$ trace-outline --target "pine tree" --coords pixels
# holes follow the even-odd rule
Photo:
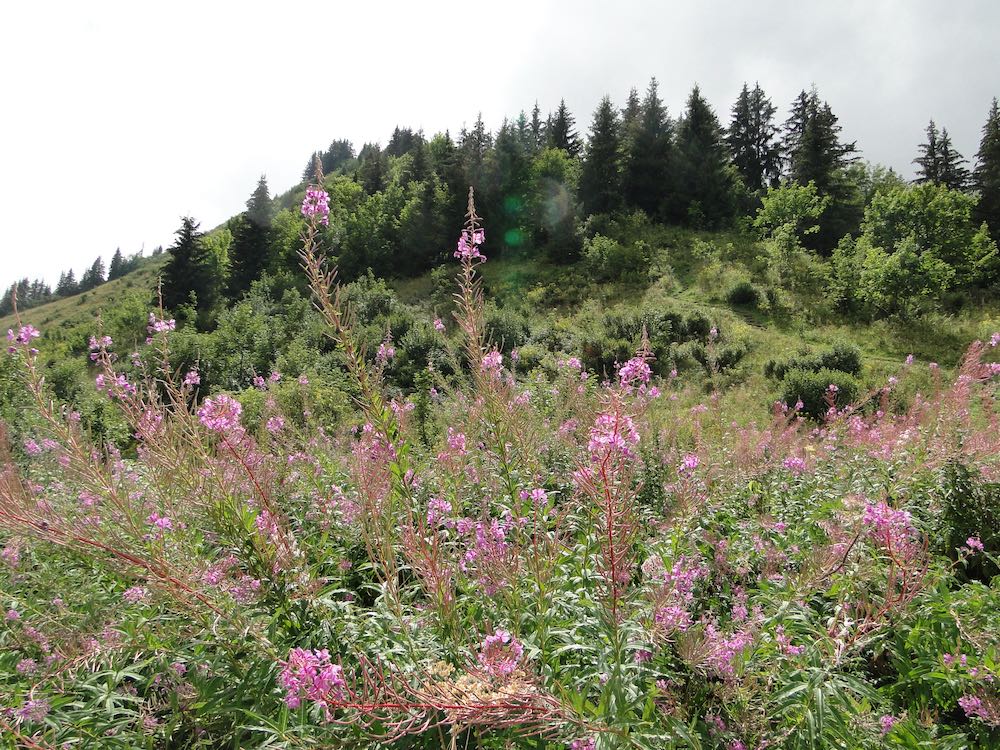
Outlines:
[[[462,131],[459,147],[461,159],[467,182],[476,187],[477,191],[483,186],[485,160],[488,152],[492,145],[492,135],[486,128],[480,112],[471,131]]]
[[[530,136],[528,153],[533,156],[541,149],[545,139],[544,127],[540,117],[540,108],[536,99],[532,112],[530,124]]]
[[[270,263],[273,208],[265,176],[261,175],[256,188],[246,203],[246,209],[235,230],[229,258],[228,281],[226,292],[228,297],[235,299],[250,289],[251,284],[261,276]]]
[[[621,110],[621,118],[623,137],[627,139],[639,121],[642,110],[641,100],[636,88],[632,87],[629,92],[626,102],[626,106]]]
[[[163,305],[167,308],[175,311],[182,305],[188,304],[193,293],[199,310],[206,309],[214,303],[214,294],[218,281],[211,277],[211,264],[202,242],[203,235],[199,230],[199,223],[190,217],[183,217],[181,227],[177,230],[175,244],[168,250],[170,257],[163,269],[162,286]]]
[[[820,101],[815,87],[803,101],[804,91],[793,105],[793,115],[787,128],[786,143],[791,144],[786,154],[791,178],[802,185],[814,182],[820,195],[832,194],[838,177],[838,171],[844,169],[855,159],[856,143],[841,143],[840,138],[841,127],[828,103]]]
[[[314,151],[311,155],[305,168],[303,169],[301,181],[308,184],[314,182],[315,176],[315,168],[318,160],[321,164],[323,154],[319,151]]]
[[[434,173],[448,192],[450,206],[461,206],[462,195],[468,193],[468,184],[465,179],[458,150],[448,131],[434,135],[428,145],[428,149]]]
[[[786,170],[786,174],[790,176],[792,168],[792,155],[798,151],[802,135],[805,129],[813,104],[810,98],[810,94],[803,89],[791,105],[789,116],[784,125],[780,148],[782,155],[782,160]],[[815,89],[813,89],[813,95],[817,100]]]
[[[401,128],[397,126],[394,130],[392,135],[384,151],[385,155],[398,157],[410,152],[414,146],[416,136],[411,128]]]
[[[88,291],[105,282],[105,267],[102,258],[99,256],[90,267],[81,277],[79,287],[81,291]]]
[[[970,176],[966,165],[967,161],[952,145],[951,140],[946,128],[942,128],[940,142],[940,183],[950,189],[963,191],[968,187]]]
[[[677,213],[673,198],[673,176],[672,172],[674,157],[672,140],[673,126],[659,97],[657,80],[652,78],[643,101],[639,120],[636,124],[626,159],[623,177],[623,193],[627,204],[642,209],[651,216],[676,217]]]
[[[387,174],[388,168],[385,156],[377,144],[366,143],[358,154],[359,166],[357,172],[357,179],[367,194],[371,195],[384,189],[387,182]]]
[[[621,206],[621,153],[622,149],[621,126],[610,97],[604,96],[594,114],[580,180],[580,192],[585,214],[610,213]]]
[[[75,277],[74,271],[71,269],[61,275],[59,283],[56,289],[56,294],[63,297],[76,294],[79,290]]]
[[[845,234],[856,231],[860,224],[862,209],[860,191],[847,178],[846,170],[856,159],[856,144],[842,142],[840,138],[841,127],[829,104],[821,101],[815,86],[808,95],[803,91],[793,104],[792,114],[787,123],[784,144],[789,178],[802,186],[814,183],[820,196],[830,198],[819,224],[819,232],[808,236],[807,243],[814,248],[825,252],[830,251]]]
[[[532,152],[530,124],[524,110],[521,110],[517,119],[515,126],[517,138],[521,146],[522,151],[527,154]]]
[[[117,248],[110,263],[108,271],[108,281],[121,277],[125,271],[126,262],[119,248]]]
[[[568,109],[563,99],[561,101],[548,132],[548,146],[566,151],[573,158],[580,154],[582,147],[580,140],[575,130],[575,121]]]
[[[334,140],[323,154],[319,155],[320,160],[324,174],[328,175],[333,173],[347,163],[355,158],[355,153],[351,142],[347,140]],[[305,181],[309,182],[313,180],[315,171],[311,163],[308,171],[308,175],[305,176]]]
[[[919,146],[920,154],[912,163],[918,166],[915,182],[919,184],[928,183],[937,183],[941,181],[941,160],[939,140],[939,132],[933,119],[931,119],[926,130],[927,141]]]
[[[982,136],[977,156],[977,162],[973,177],[973,186],[979,194],[979,201],[975,210],[975,221],[987,223],[994,238],[1000,241],[1000,110],[998,100],[994,97],[987,120],[982,129]]]
[[[731,220],[734,213],[736,195],[733,170],[729,165],[728,151],[721,126],[716,115],[696,85],[688,98],[685,113],[679,124],[677,135],[678,167],[679,180],[678,197],[685,203],[688,222],[698,226],[717,227]]]
[[[757,83],[751,92],[745,82],[740,94],[732,109],[732,118],[727,137],[733,163],[750,191],[759,192],[770,186],[777,186],[781,170],[780,148],[777,139],[778,129],[774,122],[776,108]]]

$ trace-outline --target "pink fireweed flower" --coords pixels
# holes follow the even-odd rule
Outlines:
[[[494,350],[484,356],[481,365],[481,369],[485,372],[498,373],[502,366],[502,354],[498,351]]]
[[[42,699],[30,699],[22,707],[14,713],[20,719],[27,722],[40,722],[48,715],[50,708],[48,702]]]
[[[176,321],[173,319],[158,319],[154,313],[149,313],[147,330],[150,335],[176,330]]]
[[[443,498],[432,498],[428,501],[427,508],[427,525],[434,526],[444,520],[447,524],[447,519],[452,510],[452,504]]]
[[[42,447],[33,439],[28,439],[24,441],[24,449],[27,454],[32,456],[36,456],[42,453]]]
[[[990,347],[995,347],[1000,346],[1000,332],[994,332],[990,337],[989,343]]]
[[[38,666],[37,662],[33,659],[29,658],[25,658],[18,662],[16,666],[16,671],[21,674],[26,675],[34,674],[37,670]]]
[[[168,517],[164,517],[153,511],[147,518],[147,524],[153,526],[162,531],[173,530],[173,521]]]
[[[487,258],[479,251],[479,247],[484,241],[485,237],[483,229],[478,229],[473,235],[467,230],[462,231],[454,256],[461,260],[485,262]]]
[[[689,474],[696,470],[700,464],[700,459],[698,455],[691,453],[684,456],[678,469],[678,474]]]
[[[505,630],[499,629],[482,640],[477,658],[481,666],[489,675],[499,678],[504,678],[509,676],[516,670],[523,655],[523,647],[515,637]]]
[[[585,738],[580,738],[573,740],[570,744],[570,750],[596,750],[596,740],[590,736]]]
[[[863,522],[872,527],[870,534],[885,544],[904,544],[915,536],[917,532],[912,524],[912,518],[909,512],[894,509],[883,501],[875,504],[869,502],[865,507]]]
[[[466,437],[464,433],[459,432],[455,432],[453,428],[449,426],[447,440],[450,449],[459,455],[466,455]]]
[[[906,357],[905,361],[905,365],[909,366],[913,364],[914,362],[914,354],[910,354]]]
[[[390,344],[384,342],[380,344],[377,354],[376,359],[379,364],[385,364],[390,360],[394,358],[396,353],[394,347]]]
[[[625,363],[619,370],[619,378],[621,387],[625,390],[630,392],[634,388],[647,384],[650,380],[651,376],[651,370],[647,362],[642,357],[634,357]]]
[[[783,626],[778,626],[776,630],[776,642],[783,654],[794,656],[802,654],[805,650],[804,646],[798,646],[792,645],[791,640],[785,633]]]
[[[30,325],[22,325],[16,333],[11,329],[8,329],[7,336],[9,342],[13,345],[11,348],[12,349],[16,346],[24,347],[29,345],[33,339],[40,337],[39,330]]]
[[[967,546],[971,552],[984,552],[984,546],[979,537],[969,537],[966,541]]]
[[[268,419],[266,423],[266,429],[272,434],[279,434],[285,427],[285,420],[279,416],[275,416]]]
[[[805,472],[807,467],[805,460],[799,457],[793,456],[788,456],[783,463],[783,467],[791,473],[797,476]]]
[[[195,369],[187,372],[185,376],[183,381],[183,385],[190,387],[200,385],[201,381],[199,374]]]
[[[978,717],[982,718],[984,714],[984,706],[981,698],[974,696],[965,695],[958,699],[958,703],[968,717],[973,718]]]
[[[0,550],[0,558],[8,567],[15,569],[18,567],[20,560],[20,547],[13,542],[8,542],[2,550]]]
[[[308,219],[315,219],[320,225],[328,226],[329,222],[329,195],[326,191],[315,185],[310,185],[306,192],[301,208],[302,215]]]
[[[881,733],[883,737],[888,734],[899,720],[895,715],[887,714],[880,717]]]
[[[343,696],[346,683],[341,666],[331,663],[328,649],[308,650],[300,648],[294,648],[289,651],[288,660],[280,662],[279,684],[285,691],[285,701],[289,708],[295,709],[299,707],[303,699],[317,703],[329,712],[329,702],[338,700]]]
[[[123,598],[128,602],[133,604],[138,603],[146,598],[148,592],[146,588],[141,586],[134,586],[127,589],[123,592]]]
[[[588,448],[593,461],[599,461],[613,453],[617,453],[626,458],[634,456],[633,448],[639,443],[639,434],[631,418],[624,414],[616,414],[602,413],[596,418],[595,425],[591,428]]]
[[[446,327],[442,320],[440,318],[436,318],[433,323],[435,330],[439,332],[444,332]]]
[[[225,394],[220,394],[213,397],[208,398],[198,410],[197,414],[202,425],[215,432],[223,433],[237,430],[240,426],[240,418],[242,407],[239,401]]]

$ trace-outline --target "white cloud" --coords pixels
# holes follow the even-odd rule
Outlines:
[[[54,0],[45,4],[13,3],[4,9],[0,37],[0,102],[0,203],[5,226],[0,234],[0,289],[23,275],[54,280],[68,266],[80,273],[95,257],[169,244],[182,214],[191,213],[208,228],[240,210],[262,172],[275,190],[285,190],[297,181],[309,153],[336,138],[386,141],[395,124],[455,132],[481,112],[491,126],[538,101],[545,112],[564,96],[583,133],[598,100],[606,92],[621,104],[630,86],[643,87],[654,74],[674,115],[696,79],[723,117],[744,80],[758,80],[783,111],[798,90],[815,82],[865,156],[907,173],[929,117],[948,127],[959,150],[971,158],[1000,72],[994,47],[1000,5],[984,0],[943,7],[933,2],[854,2],[823,5],[786,0],[688,3],[606,2],[403,3],[389,2],[338,3],[178,2],[163,4]]]

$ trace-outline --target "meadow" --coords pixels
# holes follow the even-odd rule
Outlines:
[[[191,339],[163,309],[145,308],[145,340],[122,343],[96,323],[87,348],[93,407],[81,414],[47,379],[44,348],[67,340],[40,335],[45,305],[9,326],[0,481],[0,698],[0,740],[6,747],[237,748],[359,747],[690,748],[990,748],[1000,746],[1000,690],[996,685],[1000,623],[1000,492],[997,387],[1000,333],[988,330],[989,314],[927,322],[922,335],[888,324],[861,329],[803,319],[763,326],[753,306],[725,305],[711,279],[711,257],[697,238],[648,284],[618,283],[591,301],[550,297],[571,284],[545,284],[545,270],[514,259],[488,261],[490,242],[472,203],[450,266],[450,296],[420,308],[442,285],[442,273],[389,287],[372,281],[339,285],[318,244],[329,214],[325,190],[313,184],[300,205],[306,223],[300,257],[314,312],[345,375],[334,407],[305,367],[255,371],[248,389],[206,388],[212,373],[177,357]],[[528,296],[542,328],[583,330],[603,314],[604,336],[560,354],[516,342],[518,326],[486,300]],[[432,366],[414,375],[399,361],[416,346],[387,336],[367,308],[405,303],[432,339]]]

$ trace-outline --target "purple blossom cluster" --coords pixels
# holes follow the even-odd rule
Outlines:
[[[329,225],[329,195],[326,191],[315,185],[310,185],[307,190],[301,206],[301,212],[303,216],[310,220],[314,220],[319,224],[325,226]]]
[[[234,432],[240,429],[240,416],[242,412],[242,406],[237,400],[225,394],[220,394],[213,397],[207,398],[197,412],[199,420],[203,426],[212,431],[222,434]]]
[[[508,678],[517,668],[522,658],[524,649],[521,643],[506,630],[497,629],[494,633],[485,637],[480,645],[477,657],[478,663],[486,673],[495,678]]]
[[[479,251],[479,246],[483,244],[485,237],[483,229],[478,229],[473,233],[463,229],[454,256],[460,260],[472,262],[474,261],[485,262],[487,258]]]
[[[280,662],[279,684],[285,691],[285,701],[289,708],[295,709],[300,707],[304,699],[323,707],[328,717],[330,716],[330,704],[342,698],[346,685],[341,666],[331,663],[329,650],[291,648],[287,660]]]
[[[602,413],[597,418],[594,425],[591,429],[588,448],[592,461],[597,462],[604,460],[614,454],[618,454],[625,459],[634,456],[634,450],[640,440],[638,431],[631,417],[622,413]]]

